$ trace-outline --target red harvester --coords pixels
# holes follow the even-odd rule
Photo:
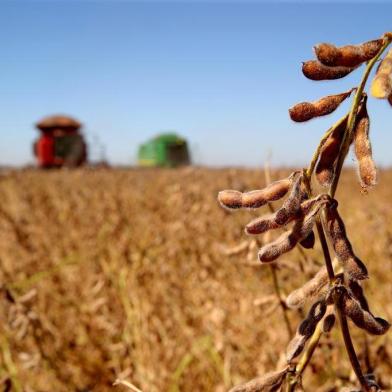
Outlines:
[[[74,119],[67,116],[57,115],[47,117],[38,122],[36,126],[41,133],[39,138],[34,144],[34,155],[37,157],[38,165],[42,168],[78,167],[87,161],[87,147],[82,134],[80,133],[81,123]]]

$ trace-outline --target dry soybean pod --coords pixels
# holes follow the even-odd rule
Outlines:
[[[392,93],[392,47],[381,62],[378,68],[375,76],[372,81],[371,88],[371,94],[376,98],[383,99],[387,99]]]
[[[323,321],[322,329],[323,333],[329,333],[332,329],[335,324],[336,318],[335,314],[333,313],[334,311],[332,306],[329,306],[330,310],[327,310],[327,313]]]
[[[367,96],[365,96],[358,113],[358,119],[355,126],[354,133],[354,141],[355,153],[358,163],[359,174],[361,186],[366,189],[375,185],[377,181],[377,170],[372,155],[372,151],[369,134],[370,121],[366,106]]]
[[[257,218],[248,223],[245,228],[245,233],[249,235],[256,235],[264,233],[270,230],[275,229],[281,228],[281,226],[275,222],[276,215],[275,213]]]
[[[329,135],[320,149],[319,158],[315,169],[316,177],[321,186],[329,187],[331,183],[333,178],[335,165],[337,159],[340,151],[341,144],[343,140],[347,125],[347,118],[343,121],[338,123],[336,127],[332,131]]]
[[[317,301],[310,309],[305,319],[302,321],[297,329],[296,335],[293,338],[289,343],[286,350],[286,359],[289,364],[292,360],[298,356],[303,350],[307,341],[311,337],[315,330],[318,323],[324,316],[327,309],[326,305],[325,300]]]
[[[376,335],[381,335],[386,333],[390,327],[390,325],[387,321],[383,319],[378,317],[374,317],[370,312],[363,309],[358,301],[353,298],[347,291],[346,289],[340,288],[344,290],[340,296],[339,305],[344,314],[348,317],[353,321],[355,325],[371,334]]]
[[[260,234],[272,229],[276,229],[283,226],[293,219],[294,219],[299,210],[302,199],[306,195],[301,191],[302,173],[295,180],[292,186],[292,189],[289,196],[278,211],[272,214],[255,219],[248,224],[245,229],[245,233],[251,235]]]
[[[301,334],[297,332],[293,338],[291,340],[288,345],[286,349],[286,359],[287,363],[290,363],[297,357],[301,354],[309,337],[302,335]]]
[[[291,193],[289,197],[279,210],[274,213],[257,218],[251,221],[245,228],[245,233],[249,235],[255,235],[263,233],[270,230],[280,228],[295,219],[299,219],[301,217],[306,215],[314,206],[314,205],[322,200],[329,200],[329,195],[321,195],[311,199],[300,202],[306,197],[305,193],[301,191],[299,178],[294,185]],[[311,234],[309,234],[309,238],[310,246],[312,241]]]
[[[312,199],[304,201],[301,205],[301,207],[300,211],[302,215],[306,215],[317,201],[318,201],[323,199],[328,200],[331,198],[327,195],[320,195]],[[299,242],[302,247],[306,249],[310,249],[314,248],[315,242],[315,235],[313,229],[308,236]]]
[[[261,377],[256,378],[242,385],[237,386],[229,390],[229,392],[277,392],[285,379],[288,371],[287,367],[283,369],[278,371],[268,373]]]
[[[326,43],[322,43],[315,46],[314,48],[317,59],[323,64],[329,66],[336,66],[355,67],[373,58],[378,53],[382,46],[384,41],[383,39],[376,39],[356,45],[349,45],[338,47],[332,44]]]
[[[353,89],[343,93],[332,95],[327,96],[313,102],[302,102],[295,105],[289,109],[289,113],[290,117],[293,121],[300,122],[308,121],[313,118],[327,115],[331,113],[338,108],[341,103],[351,95]]]
[[[288,223],[292,218],[296,216],[300,208],[302,201],[306,198],[306,193],[302,189],[302,183],[303,177],[302,172],[296,179],[294,183],[291,191],[289,196],[280,209],[276,211],[276,215],[275,220],[278,225],[284,225]]]
[[[304,306],[305,302],[323,297],[325,297],[328,291],[329,287],[328,288],[329,280],[328,273],[326,267],[324,266],[316,273],[314,277],[307,282],[301,287],[295,290],[288,295],[285,302],[288,307],[292,309],[296,309]],[[336,257],[333,261],[333,268],[335,269],[338,264]]]
[[[366,267],[359,258],[355,256],[350,242],[347,236],[344,223],[337,210],[337,202],[333,203],[325,209],[326,215],[327,227],[334,249],[336,256],[341,263],[345,272],[351,279],[358,280],[366,279],[368,275]]]
[[[331,67],[327,66],[316,60],[311,60],[303,63],[302,67],[302,71],[305,77],[309,79],[317,81],[324,80],[333,80],[342,78],[346,76],[357,68],[355,67],[347,67],[343,66]]]
[[[363,310],[370,311],[369,306],[363,290],[359,282],[355,280],[349,279],[348,286],[350,294],[351,295],[358,301]]]
[[[323,318],[325,314],[327,309],[327,305],[325,299],[315,302],[311,307],[305,320],[300,324],[298,328],[298,332],[303,335],[310,337],[313,333],[315,329],[318,322]]]
[[[313,229],[316,216],[322,204],[326,201],[320,200],[313,210],[304,217],[297,220],[291,230],[283,234],[271,243],[267,244],[260,249],[258,255],[260,262],[266,263],[274,261],[283,254],[288,252],[294,248],[297,243],[308,236]]]
[[[330,199],[328,195],[320,195],[314,198],[301,202],[306,196],[299,187],[294,186],[292,194],[290,196],[278,211],[275,212],[275,213],[256,218],[246,225],[245,229],[245,233],[249,235],[254,235],[261,234],[267,231],[280,228],[295,219],[299,219],[300,217],[304,216],[321,200],[328,200]],[[309,242],[313,241],[310,237]]]
[[[289,177],[272,183],[262,190],[257,190],[244,193],[234,190],[225,190],[218,193],[218,200],[222,207],[230,209],[249,208],[258,208],[268,203],[268,202],[277,200],[283,197],[287,193],[291,186],[296,173],[294,171]]]
[[[321,194],[311,199],[306,200],[302,202],[300,208],[300,212],[302,216],[307,215],[313,208],[315,206],[320,203],[328,204],[328,203],[332,202],[332,201],[331,197],[327,194]]]

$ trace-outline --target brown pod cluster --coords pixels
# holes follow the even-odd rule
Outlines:
[[[301,173],[296,179],[294,183],[291,191],[289,196],[280,209],[276,213],[275,220],[277,224],[282,226],[288,223],[298,212],[300,208],[302,202],[306,197],[306,193],[302,190],[302,186],[303,176]]]
[[[344,314],[348,317],[353,321],[355,325],[371,334],[376,335],[381,335],[386,333],[390,327],[390,325],[387,321],[383,319],[378,317],[374,317],[372,313],[362,308],[359,302],[349,294],[349,292],[343,287],[341,287],[342,292],[339,299],[339,306]]]
[[[300,193],[293,195],[293,199],[288,198],[286,203],[283,204],[281,209],[272,214],[260,217],[253,220],[245,227],[246,234],[253,235],[261,234],[270,230],[280,228],[286,225],[292,221],[297,220],[309,213],[310,210],[317,204],[321,202],[328,202],[330,198],[328,195],[320,195],[311,199],[303,201],[300,205],[299,202],[304,199],[304,194],[298,189]],[[314,234],[310,233],[308,237],[300,241],[305,243],[305,246],[313,247],[312,243],[314,240]]]
[[[335,111],[342,102],[349,97],[353,90],[349,90],[349,91],[339,94],[327,96],[322,98],[317,101],[313,102],[302,102],[295,105],[289,109],[289,113],[290,117],[293,121],[300,122],[304,122],[314,118],[327,115]]]
[[[392,93],[392,48],[391,48],[380,64],[371,85],[371,94],[376,98],[383,99],[387,99]]]
[[[366,189],[376,185],[377,179],[377,170],[372,155],[372,151],[369,134],[370,121],[366,105],[367,97],[365,97],[359,110],[358,115],[358,119],[355,126],[354,135],[354,141],[355,153],[358,163],[359,174],[361,186]]]
[[[367,278],[368,276],[367,268],[359,258],[355,256],[350,242],[347,236],[344,223],[337,210],[337,202],[330,204],[326,209],[327,229],[333,244],[335,254],[342,265],[345,273],[353,280],[362,280]]]
[[[306,318],[302,321],[297,330],[296,334],[290,342],[286,350],[286,359],[288,363],[289,363],[299,355],[300,355],[304,348],[306,343],[313,334],[318,323],[324,316],[326,312],[327,308],[326,302],[323,300],[321,300],[312,305],[308,313]]]
[[[300,219],[297,220],[291,230],[283,234],[274,241],[262,247],[259,251],[259,260],[264,263],[272,262],[283,254],[288,252],[293,249],[298,242],[306,238],[312,231],[317,214],[322,205],[327,202],[324,200],[319,200],[313,209],[306,215]]]
[[[229,209],[250,208],[258,208],[268,203],[269,202],[278,200],[286,194],[290,188],[295,177],[293,172],[289,177],[272,183],[263,189],[244,193],[234,190],[225,190],[218,193],[218,200],[221,205],[222,206]]]
[[[261,377],[256,378],[242,385],[237,386],[229,390],[229,392],[275,392],[279,390],[285,379],[289,368],[285,368],[285,369],[269,373]]]
[[[321,147],[318,161],[315,170],[317,179],[320,185],[327,187],[331,185],[333,178],[335,169],[335,165],[338,157],[341,145],[347,125],[347,116],[346,119],[338,124],[332,131]]]
[[[248,224],[245,229],[246,233],[251,235],[260,234],[272,229],[276,229],[285,225],[294,219],[297,215],[301,205],[301,201],[305,198],[305,193],[301,190],[302,178],[302,174],[295,179],[290,194],[279,210],[272,214],[260,217],[255,219]]]
[[[317,81],[324,80],[333,80],[342,78],[346,76],[357,68],[353,67],[339,66],[333,67],[327,66],[316,60],[311,60],[303,63],[302,67],[302,71],[305,77],[309,79]]]
[[[328,66],[336,66],[355,67],[371,59],[377,55],[383,44],[383,39],[378,39],[355,45],[349,45],[340,47],[336,47],[335,45],[327,43],[322,43],[315,46],[314,48],[316,56],[321,63]]]
[[[329,280],[328,273],[326,267],[322,267],[317,273],[314,277],[307,282],[301,287],[295,290],[289,294],[285,301],[286,304],[289,308],[296,309],[304,306],[306,302],[323,297],[325,297],[328,291],[328,286]],[[334,268],[337,263],[336,258],[333,263]]]

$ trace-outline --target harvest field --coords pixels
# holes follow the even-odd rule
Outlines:
[[[220,208],[215,198],[221,189],[253,190],[264,186],[263,170],[183,168],[178,170],[152,169],[83,169],[71,171],[40,171],[30,170],[3,172],[0,176],[0,276],[1,291],[0,326],[0,380],[3,390],[51,392],[56,391],[126,391],[124,386],[111,386],[116,378],[126,379],[145,392],[212,391],[224,392],[234,385],[274,369],[285,361],[284,352],[289,338],[281,309],[277,304],[270,268],[257,263],[257,242],[244,234],[243,227],[252,218],[268,211],[265,206],[257,212],[243,211],[229,212]],[[380,171],[378,187],[362,195],[355,173],[347,170],[344,174],[337,199],[356,253],[366,262],[371,279],[364,283],[372,311],[392,321],[392,171]],[[307,391],[340,391],[354,379],[343,347],[339,329],[335,327],[322,341],[305,375]],[[383,391],[392,390],[392,334],[368,338],[356,328],[353,337],[364,369],[375,369]],[[323,264],[318,242],[316,248],[307,252],[296,250],[279,259],[278,278],[285,294],[304,283]],[[287,311],[294,331],[301,318],[297,311]],[[290,174],[289,169],[272,172],[273,180]],[[260,244],[267,239],[259,236]]]

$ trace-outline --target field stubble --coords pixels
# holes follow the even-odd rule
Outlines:
[[[0,278],[1,285],[0,314],[0,382],[28,391],[105,391],[124,388],[111,386],[117,377],[129,380],[145,392],[210,391],[224,392],[233,385],[271,370],[284,361],[284,353],[288,337],[276,299],[269,269],[257,263],[257,245],[254,239],[245,235],[242,229],[255,212],[243,211],[231,214],[219,208],[216,197],[221,189],[251,190],[265,186],[262,170],[185,168],[178,170],[85,170],[44,172],[29,170],[4,173],[0,176]],[[355,173],[344,172],[342,188],[346,191],[339,195],[340,208],[357,253],[367,264],[372,279],[365,283],[369,301],[375,313],[392,321],[392,171],[380,171],[380,184],[368,194],[360,194]],[[338,391],[353,376],[345,356],[339,331],[335,328],[329,336],[324,337],[305,376],[313,391]],[[354,336],[360,358],[365,367],[375,367],[385,391],[392,389],[392,350],[389,336],[368,337],[366,345],[363,333],[357,332]],[[306,261],[297,250],[278,260],[278,275],[286,294],[306,281],[322,263],[321,251],[318,247],[306,253]],[[289,317],[294,331],[301,317],[295,311],[289,311]],[[274,180],[288,175],[289,169],[272,172]],[[261,245],[268,238],[258,236]]]

